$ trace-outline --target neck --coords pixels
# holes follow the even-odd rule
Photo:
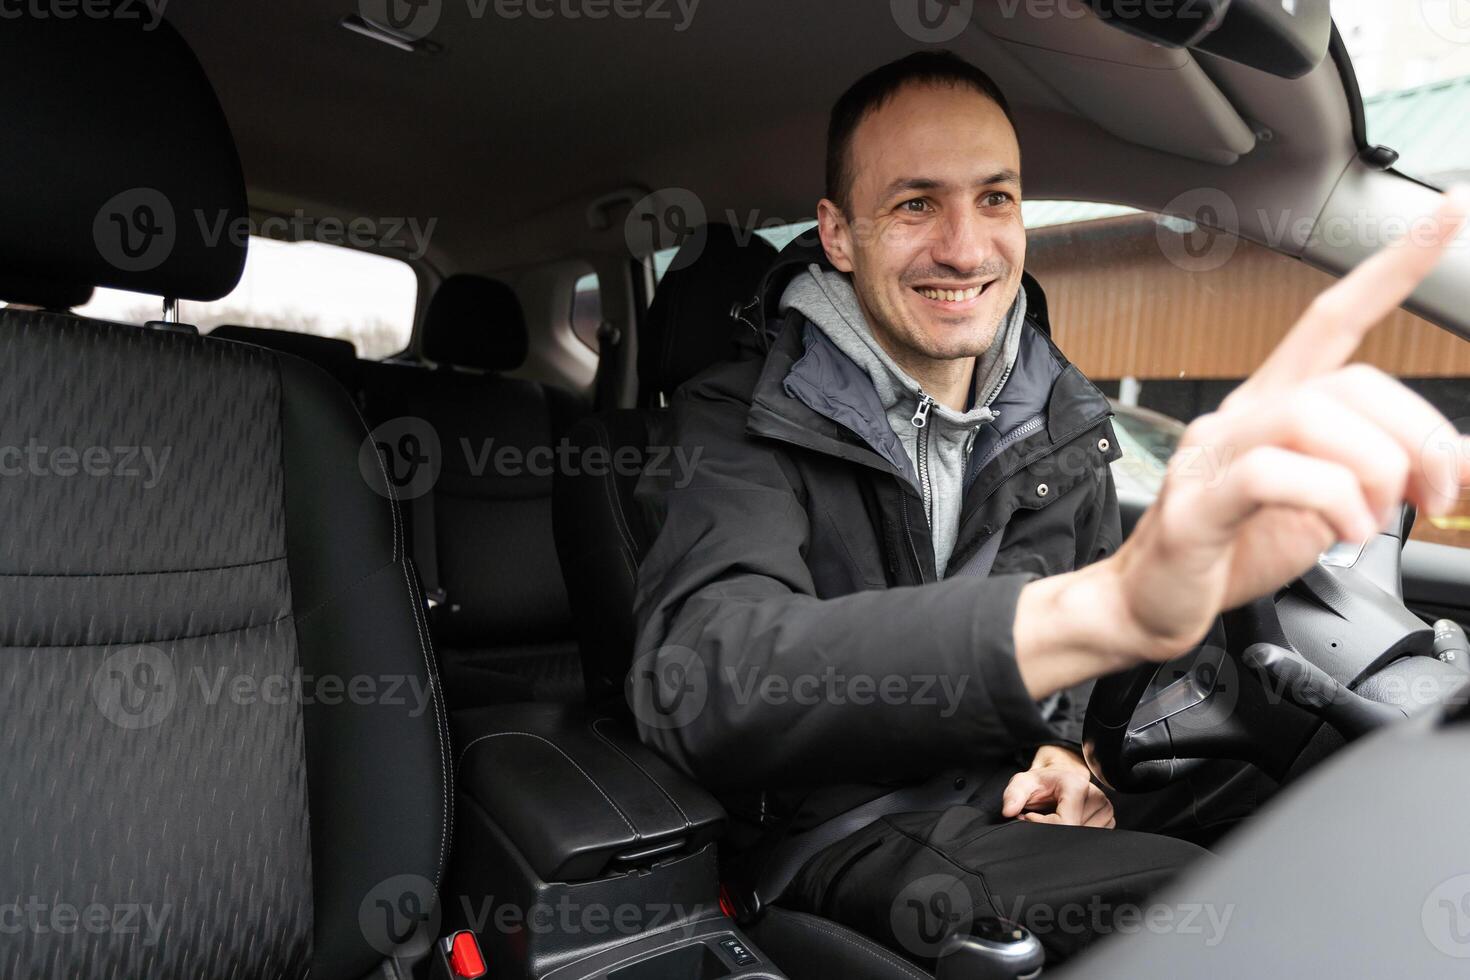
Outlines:
[[[970,397],[977,358],[972,356],[943,360],[913,356],[909,351],[893,351],[881,336],[877,339],[891,358],[932,397],[943,406],[959,413],[966,411]]]

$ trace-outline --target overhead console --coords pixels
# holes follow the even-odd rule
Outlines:
[[[1332,26],[1329,0],[1175,0],[1165,3],[1146,3],[1141,0],[1089,0],[1090,6],[1104,22],[1152,42],[1180,48],[1194,48],[1284,78],[1299,78],[1318,65],[1328,54]]]
[[[1053,90],[1062,102],[1110,134],[1133,143],[1212,164],[1228,166],[1255,148],[1256,134],[1187,49],[1150,43],[1117,29],[1096,14],[1084,0],[1058,0],[1046,6],[1051,15],[1026,14],[1027,4],[985,3],[976,5],[972,21],[1040,84]]]
[[[976,3],[971,24],[1014,60],[1018,69],[1032,76],[1034,87],[1052,90],[1058,101],[1114,136],[1145,147],[1220,166],[1230,166],[1257,146],[1256,126],[1241,115],[1205,68],[1222,58],[1285,77],[1300,77],[1327,56],[1331,27],[1327,0],[1174,0],[1168,3],[1139,0],[1049,0],[1048,4]]]

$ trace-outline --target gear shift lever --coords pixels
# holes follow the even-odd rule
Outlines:
[[[1408,717],[1402,709],[1370,700],[1352,691],[1295,652],[1274,644],[1262,642],[1248,647],[1242,655],[1243,662],[1260,674],[1268,689],[1333,726],[1344,738],[1351,740]]]
[[[937,961],[935,980],[1028,980],[1040,976],[1045,958],[1044,950],[1034,935],[1022,926],[996,918],[976,919],[968,933],[953,936],[946,944]]]

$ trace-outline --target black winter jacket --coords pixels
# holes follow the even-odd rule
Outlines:
[[[699,462],[685,486],[645,479],[638,489],[659,531],[637,575],[638,652],[627,688],[642,739],[742,811],[756,799],[764,822],[774,809],[812,821],[945,769],[1014,770],[1038,745],[1077,740],[1085,692],[1065,692],[1048,718],[1027,693],[1015,665],[1012,627],[1020,588],[1035,578],[1068,571],[1112,553],[1121,541],[1120,521],[1109,463],[1120,455],[1105,397],[1052,344],[1040,287],[1027,276],[1028,312],[1019,357],[996,402],[1000,416],[975,439],[950,572],[938,582],[921,491],[873,445],[876,428],[843,424],[814,407],[808,393],[836,363],[860,370],[825,340],[798,312],[771,321],[755,336],[764,355],[713,368],[687,383],[672,400],[671,444]],[[787,280],[813,258],[799,255],[769,272],[753,311],[774,309]],[[869,421],[888,426],[875,392]]]

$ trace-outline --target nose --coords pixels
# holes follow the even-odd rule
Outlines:
[[[985,219],[973,208],[949,209],[935,228],[935,237],[930,248],[930,257],[937,264],[953,270],[958,278],[976,274],[992,256],[995,250]]]

